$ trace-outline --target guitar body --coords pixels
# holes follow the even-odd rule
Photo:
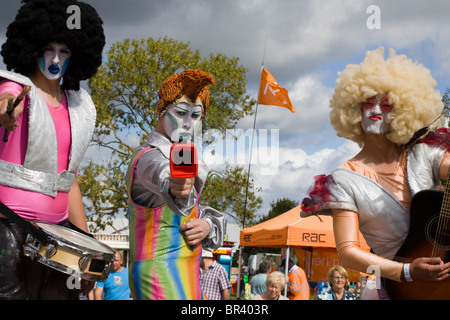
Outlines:
[[[410,230],[404,243],[393,259],[400,262],[409,263],[420,257],[432,257],[433,244],[438,246],[441,258],[446,262],[450,261],[450,226],[448,224],[444,228],[445,240],[436,240],[436,231],[439,217],[444,196],[444,191],[425,190],[417,193],[413,198],[411,204]],[[396,300],[450,300],[450,280],[438,281],[439,282],[414,280],[413,282],[400,282],[385,279],[385,288],[390,298]]]

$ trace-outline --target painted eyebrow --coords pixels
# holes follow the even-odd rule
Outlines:
[[[176,104],[178,105],[175,105],[175,107],[183,111],[187,112],[188,110],[180,106],[180,104]],[[203,109],[201,105],[196,105],[191,108],[197,108],[195,107]],[[195,111],[192,113],[198,113],[200,112],[201,114],[202,110],[198,110],[200,111]],[[181,103],[184,104],[186,103]]]
[[[183,111],[187,112],[188,110],[181,107],[177,105],[174,107]]]

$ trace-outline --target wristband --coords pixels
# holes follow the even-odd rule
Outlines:
[[[403,267],[404,275],[407,282],[411,282],[414,280],[411,277],[409,268],[410,266],[410,264],[409,263],[405,263]]]

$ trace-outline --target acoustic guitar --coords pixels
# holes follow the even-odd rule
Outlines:
[[[440,257],[445,262],[450,262],[450,185],[449,181],[450,177],[450,169],[449,171],[445,191],[429,190],[423,190],[414,195],[411,203],[410,218],[410,227],[408,235],[402,246],[393,259],[400,262],[409,263],[420,257]],[[385,279],[385,287],[388,294],[391,299],[406,300],[450,300],[450,280],[436,281],[425,281],[415,280],[412,282],[399,282]]]

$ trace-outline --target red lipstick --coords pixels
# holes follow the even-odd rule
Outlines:
[[[379,115],[373,115],[368,118],[374,121],[382,120],[382,117]]]

